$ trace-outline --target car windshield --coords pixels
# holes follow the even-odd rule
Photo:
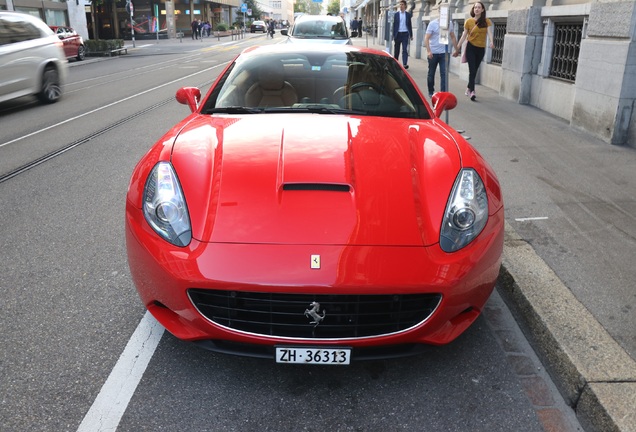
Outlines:
[[[345,23],[341,20],[337,21],[333,20],[320,20],[310,21],[308,20],[297,23],[292,30],[291,36],[298,38],[320,38],[331,39],[333,38],[344,39],[348,38]]]
[[[404,118],[429,119],[429,113],[419,93],[395,60],[390,56],[353,50],[347,51],[276,52],[242,56],[225,73],[211,93],[202,110],[203,114],[257,114],[291,112],[308,112],[322,114],[348,114]]]

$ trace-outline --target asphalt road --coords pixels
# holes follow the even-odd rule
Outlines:
[[[138,50],[126,56],[72,65],[64,99],[53,106],[42,106],[28,98],[0,105],[0,231],[2,237],[0,284],[0,431],[150,430],[257,431],[423,431],[541,431],[555,426],[562,431],[581,430],[500,298],[494,295],[481,318],[458,340],[446,347],[431,347],[420,356],[405,359],[357,363],[345,368],[282,366],[266,361],[213,354],[177,340],[149,321],[131,282],[126,260],[123,229],[124,199],[130,174],[138,158],[170,127],[190,112],[174,100],[174,93],[181,86],[199,86],[205,91],[226,62],[244,47],[265,37],[251,36],[241,41],[188,41],[162,49],[137,41]]]

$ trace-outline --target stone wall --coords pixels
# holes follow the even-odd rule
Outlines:
[[[579,1],[575,0],[483,1],[489,19],[507,22],[502,65],[491,64],[485,61],[480,68],[477,78],[478,83],[498,91],[502,96],[524,104],[529,104],[569,121],[571,125],[585,130],[612,144],[636,146],[636,2],[631,0]],[[554,23],[565,20],[572,20],[583,23],[583,33],[574,83],[549,77]],[[451,1],[446,0],[430,1],[422,0],[414,10],[414,26],[421,34],[414,39],[421,45],[426,23],[439,16],[439,6],[450,6],[453,19],[461,22],[467,18],[474,2],[461,0]],[[467,81],[469,69],[456,58],[451,58],[451,71]],[[426,56],[425,49],[419,46],[415,54],[419,59]],[[490,58],[488,51],[485,59]]]

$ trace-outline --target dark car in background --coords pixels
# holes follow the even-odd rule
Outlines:
[[[63,47],[66,57],[70,59],[73,58],[79,61],[84,60],[86,51],[83,39],[73,28],[62,26],[50,26],[51,29],[63,43]]]
[[[251,24],[250,29],[250,33],[254,33],[258,31],[264,33],[267,31],[267,26],[265,22],[263,21],[255,21]]]

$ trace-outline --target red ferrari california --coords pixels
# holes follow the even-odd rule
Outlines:
[[[458,103],[451,93],[436,93],[431,108],[405,70],[386,52],[347,46],[286,44],[247,49],[225,68],[204,98],[196,87],[179,89],[176,99],[193,112],[164,135],[139,162],[132,175],[126,201],[126,241],[131,274],[144,306],[174,336],[220,352],[271,358],[280,363],[328,364],[343,365],[355,360],[407,355],[426,344],[447,344],[456,338],[476,320],[492,291],[498,275],[503,247],[504,208],[497,176],[480,154],[438,116]]]

